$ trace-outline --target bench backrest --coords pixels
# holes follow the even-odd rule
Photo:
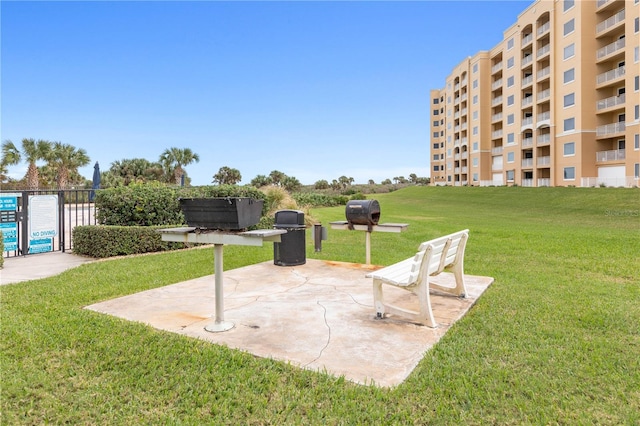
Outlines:
[[[436,239],[421,243],[418,252],[414,257],[411,274],[416,281],[422,279],[421,273],[425,270],[424,266],[428,275],[436,275],[440,273],[447,267],[463,259],[467,239],[469,230],[468,229],[445,236]]]

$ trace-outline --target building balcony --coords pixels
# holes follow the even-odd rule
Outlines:
[[[551,90],[549,89],[547,89],[537,93],[536,98],[537,98],[537,102],[540,102],[549,98],[550,98],[550,94]]]
[[[497,146],[499,147],[493,147],[491,151],[492,155],[501,155],[503,151],[503,147],[501,146]]]
[[[493,90],[494,90],[498,88],[502,87],[503,79],[501,78],[492,83],[491,88]]]
[[[550,115],[551,115],[549,111],[541,113],[539,115],[538,113],[536,126],[539,127],[545,126],[550,126]]]
[[[616,136],[625,132],[626,125],[625,122],[618,122],[596,127],[596,138],[607,138]]]
[[[624,106],[626,99],[624,92],[623,94],[611,97],[597,101],[597,111],[600,112],[614,108],[621,105]]]
[[[533,104],[533,96],[529,96],[522,99],[521,106],[523,108],[525,107]]]
[[[498,63],[492,66],[491,71],[492,75],[493,74],[497,72],[502,70],[502,67],[503,63],[501,62]]]
[[[537,186],[540,187],[549,187],[550,185],[550,179],[548,178],[542,178],[537,180]]]
[[[538,49],[538,50],[536,54],[537,59],[539,59],[549,54],[551,49],[550,44],[548,44]]]
[[[502,103],[503,99],[503,97],[501,96],[496,96],[492,101],[492,106],[495,106]]]
[[[501,138],[503,134],[503,130],[492,131],[492,139],[494,139]]]
[[[597,75],[597,86],[603,87],[609,84],[615,83],[622,79],[625,75],[625,67],[621,66],[601,74]]]
[[[533,55],[528,55],[523,57],[521,63],[521,67],[524,67],[532,63],[533,61]]]
[[[537,81],[541,81],[542,80],[546,77],[549,77],[550,75],[550,68],[549,66],[542,69],[537,72],[536,77]]]
[[[596,162],[601,163],[608,162],[612,162],[623,161],[626,157],[624,149],[620,149],[616,150],[612,150],[596,152]]]
[[[500,113],[494,114],[493,113],[491,122],[496,122],[502,120],[503,114],[501,111]]]
[[[625,38],[616,41],[598,50],[596,56],[597,61],[599,61],[614,55],[618,53],[624,53],[625,43]]]
[[[623,9],[617,13],[604,21],[601,22],[596,25],[596,37],[604,36],[610,30],[614,29],[622,23],[624,23],[625,15],[625,10]]]
[[[521,87],[523,88],[532,84],[533,82],[533,75],[530,75],[522,79],[521,83]]]
[[[545,23],[537,29],[536,33],[537,37],[541,37],[540,36],[545,34],[546,33],[550,30],[550,22],[547,22]]]
[[[536,164],[538,167],[543,166],[550,166],[551,162],[551,157],[549,156],[545,156],[541,157],[538,157],[536,163]]]
[[[530,117],[524,117],[521,122],[521,126],[524,128],[527,127],[532,127],[533,123],[533,118],[532,116]]]
[[[503,168],[504,167],[500,164],[492,164],[492,171],[501,171]]]
[[[534,160],[533,158],[526,158],[528,159],[523,159],[522,162],[521,167],[524,168],[533,168]]]
[[[521,146],[524,148],[533,147],[534,141],[533,137],[522,138]]]
[[[536,140],[537,146],[545,146],[550,144],[551,140],[551,135],[549,134],[545,134],[543,135],[539,135]]]
[[[524,47],[533,41],[533,34],[529,34],[522,38],[521,43],[521,47]]]

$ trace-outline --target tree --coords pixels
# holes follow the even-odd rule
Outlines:
[[[292,192],[299,190],[302,185],[298,179],[294,177],[287,176],[282,180],[281,184],[287,191]]]
[[[409,179],[411,183],[416,184],[418,183],[418,176],[414,173],[412,173],[409,175]]]
[[[369,179],[368,182],[369,185],[375,185],[375,181],[373,179]]]
[[[256,188],[260,188],[271,184],[271,179],[268,177],[264,175],[258,175],[253,179],[251,180],[250,185],[256,187]]]
[[[105,182],[104,187],[127,185],[138,182],[162,181],[164,172],[161,164],[157,162],[151,162],[143,158],[134,158],[132,159],[125,159],[112,162],[109,171],[111,175],[107,181],[113,183],[113,186]]]
[[[351,185],[354,181],[354,178],[350,177],[347,177],[343,175],[344,176],[339,177],[338,180],[342,187],[342,188],[346,188]]]
[[[269,175],[269,177],[271,180],[271,184],[278,186],[281,186],[282,182],[286,177],[286,174],[277,170],[273,170]]]
[[[380,183],[383,185],[390,185],[392,183],[390,179],[389,180],[388,178],[384,180]]]
[[[229,185],[234,185],[241,181],[242,177],[240,171],[234,168],[225,166],[220,168],[218,172],[213,177],[212,183],[222,185],[228,184]]]
[[[46,159],[51,167],[57,170],[57,189],[66,189],[70,179],[70,176],[77,175],[78,168],[90,164],[90,158],[84,149],[76,148],[72,145],[59,142],[54,142],[50,150],[46,156]]]
[[[159,160],[168,173],[169,172],[173,171],[174,177],[174,181],[176,185],[181,185],[182,177],[185,174],[184,167],[194,162],[199,162],[199,156],[190,149],[188,148],[181,149],[174,147],[165,150],[160,156]]]
[[[314,188],[318,190],[327,189],[329,188],[329,184],[327,180],[319,180],[315,182],[314,187]]]
[[[31,190],[36,190],[39,186],[39,175],[36,163],[39,160],[45,160],[48,156],[51,149],[51,143],[44,140],[36,140],[29,138],[22,139],[22,152],[18,150],[14,143],[9,140],[2,143],[2,162],[3,169],[10,165],[17,165],[23,158],[28,164],[28,168],[25,176],[27,183],[27,188]]]

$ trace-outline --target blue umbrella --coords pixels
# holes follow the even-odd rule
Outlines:
[[[95,197],[95,190],[100,188],[100,184],[101,180],[99,163],[97,161],[94,166],[94,170],[92,184],[92,189],[89,196],[89,201],[93,201]]]

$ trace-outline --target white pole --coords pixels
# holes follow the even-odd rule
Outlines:
[[[205,330],[211,332],[220,332],[229,330],[234,327],[234,322],[224,322],[224,314],[223,287],[224,283],[223,276],[223,244],[214,244],[214,262],[215,284],[215,323],[205,326]]]

